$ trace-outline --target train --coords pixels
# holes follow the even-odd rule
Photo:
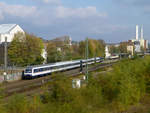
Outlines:
[[[64,71],[66,70],[70,70],[76,68],[80,68],[81,72],[82,70],[82,68],[87,64],[93,64],[97,62],[101,62],[105,59],[102,57],[94,57],[96,58],[84,59],[78,60],[68,61],[53,63],[44,65],[30,66],[26,67],[26,69],[24,71],[22,79],[30,79],[40,76],[48,75],[54,72]]]

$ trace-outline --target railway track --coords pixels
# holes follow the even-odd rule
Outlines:
[[[51,76],[46,76],[30,80],[22,80],[10,83],[4,83],[0,88],[1,89],[4,91],[4,94],[6,98],[16,93],[18,94],[18,93],[20,94],[21,93],[29,95],[29,96],[34,93],[37,93],[37,91],[40,91],[41,86],[42,86],[47,83],[54,80],[55,78],[56,77],[49,75]],[[81,73],[79,68],[76,69],[63,72],[60,74],[60,73],[59,71],[58,75],[61,75],[61,74],[67,76],[68,77],[77,77],[77,76],[85,73],[85,69],[84,67],[82,72],[83,73]],[[89,71],[94,71],[98,69],[112,66],[115,62],[114,63],[100,64],[89,67]]]

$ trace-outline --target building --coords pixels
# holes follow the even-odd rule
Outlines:
[[[7,43],[10,43],[13,39],[16,33],[17,35],[18,32],[21,33],[25,34],[24,30],[18,25],[16,24],[1,24],[0,27],[0,55],[1,53],[0,58],[0,64],[2,62],[3,64],[4,52],[4,47],[5,37],[7,37]],[[45,47],[42,51],[41,55],[44,59],[44,62],[42,63],[46,63],[47,59],[47,54],[46,49]]]
[[[146,40],[144,39],[143,26],[141,28],[141,35],[139,39],[139,27],[140,26],[136,25],[136,38],[131,40],[135,45],[135,52],[141,52],[142,51],[142,47],[145,52],[148,48],[148,40]]]
[[[5,43],[5,37],[7,37],[7,42],[11,42],[13,39],[15,34],[19,32],[24,33],[23,29],[18,25],[16,24],[1,24],[0,27],[0,43],[1,45],[4,41]]]
[[[139,41],[135,41],[133,42],[134,44],[134,52],[139,53],[141,52],[141,46]]]
[[[18,25],[16,24],[1,24],[0,27],[0,64],[4,64],[4,47],[5,37],[7,37],[7,43],[10,43],[13,39],[15,34],[19,32],[24,33],[23,29]]]
[[[133,57],[134,54],[134,46],[132,45],[127,45],[127,51],[129,54],[130,52]]]
[[[108,58],[110,58],[111,54],[109,52],[108,46],[106,44],[105,49],[105,56],[106,60]]]

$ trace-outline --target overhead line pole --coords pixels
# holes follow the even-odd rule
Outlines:
[[[4,81],[7,81],[7,37],[5,37],[4,50]]]
[[[85,48],[86,52],[85,50],[86,56],[86,60],[88,60],[88,38],[86,38],[86,50]],[[88,83],[88,62],[86,62],[86,80]]]

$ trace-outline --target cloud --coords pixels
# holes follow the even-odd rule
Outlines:
[[[0,20],[3,20],[4,18],[4,17],[1,11],[0,12]]]
[[[59,18],[63,18],[74,17],[85,18],[93,16],[104,17],[108,16],[107,15],[106,13],[99,13],[96,8],[96,7],[91,6],[84,8],[74,8],[76,9],[70,8],[66,8],[62,6],[60,6],[56,8],[56,14],[58,15],[55,15]]]
[[[145,7],[150,6],[150,0],[113,0],[115,3],[125,5],[131,6],[134,7],[132,6],[139,7]]]
[[[44,3],[51,4],[60,4],[62,2],[59,0],[43,0]]]
[[[31,6],[17,5],[10,5],[3,2],[0,2],[0,9],[1,13],[0,14],[6,14],[10,16],[15,16],[23,18],[33,16],[35,14],[36,10],[37,10],[35,6]]]
[[[12,22],[17,24],[19,23],[23,24],[21,26],[26,29],[26,31],[32,32],[42,37],[46,37],[47,38],[51,37],[52,38],[63,35],[70,35],[76,40],[78,40],[87,36],[90,36],[95,34],[99,35],[104,33],[105,32],[111,28],[105,26],[108,22],[108,16],[106,12],[102,12],[98,11],[96,7],[92,6],[83,7],[77,8],[72,8],[66,7],[62,5],[55,5],[49,4],[49,7],[44,7],[44,5],[38,6],[15,5],[9,4],[2,2],[0,2],[0,20],[1,22],[1,18],[5,18],[5,20],[9,20],[6,22]],[[50,1],[46,1],[44,2],[49,2],[50,4]],[[104,28],[105,30],[102,29]]]
[[[149,16],[150,10],[150,0],[111,0],[116,4],[118,4],[116,5],[122,8],[130,8],[130,10],[131,11],[132,10],[136,10],[136,12],[134,13],[140,12],[138,13],[143,14],[147,13]],[[129,9],[125,9],[128,11]]]

